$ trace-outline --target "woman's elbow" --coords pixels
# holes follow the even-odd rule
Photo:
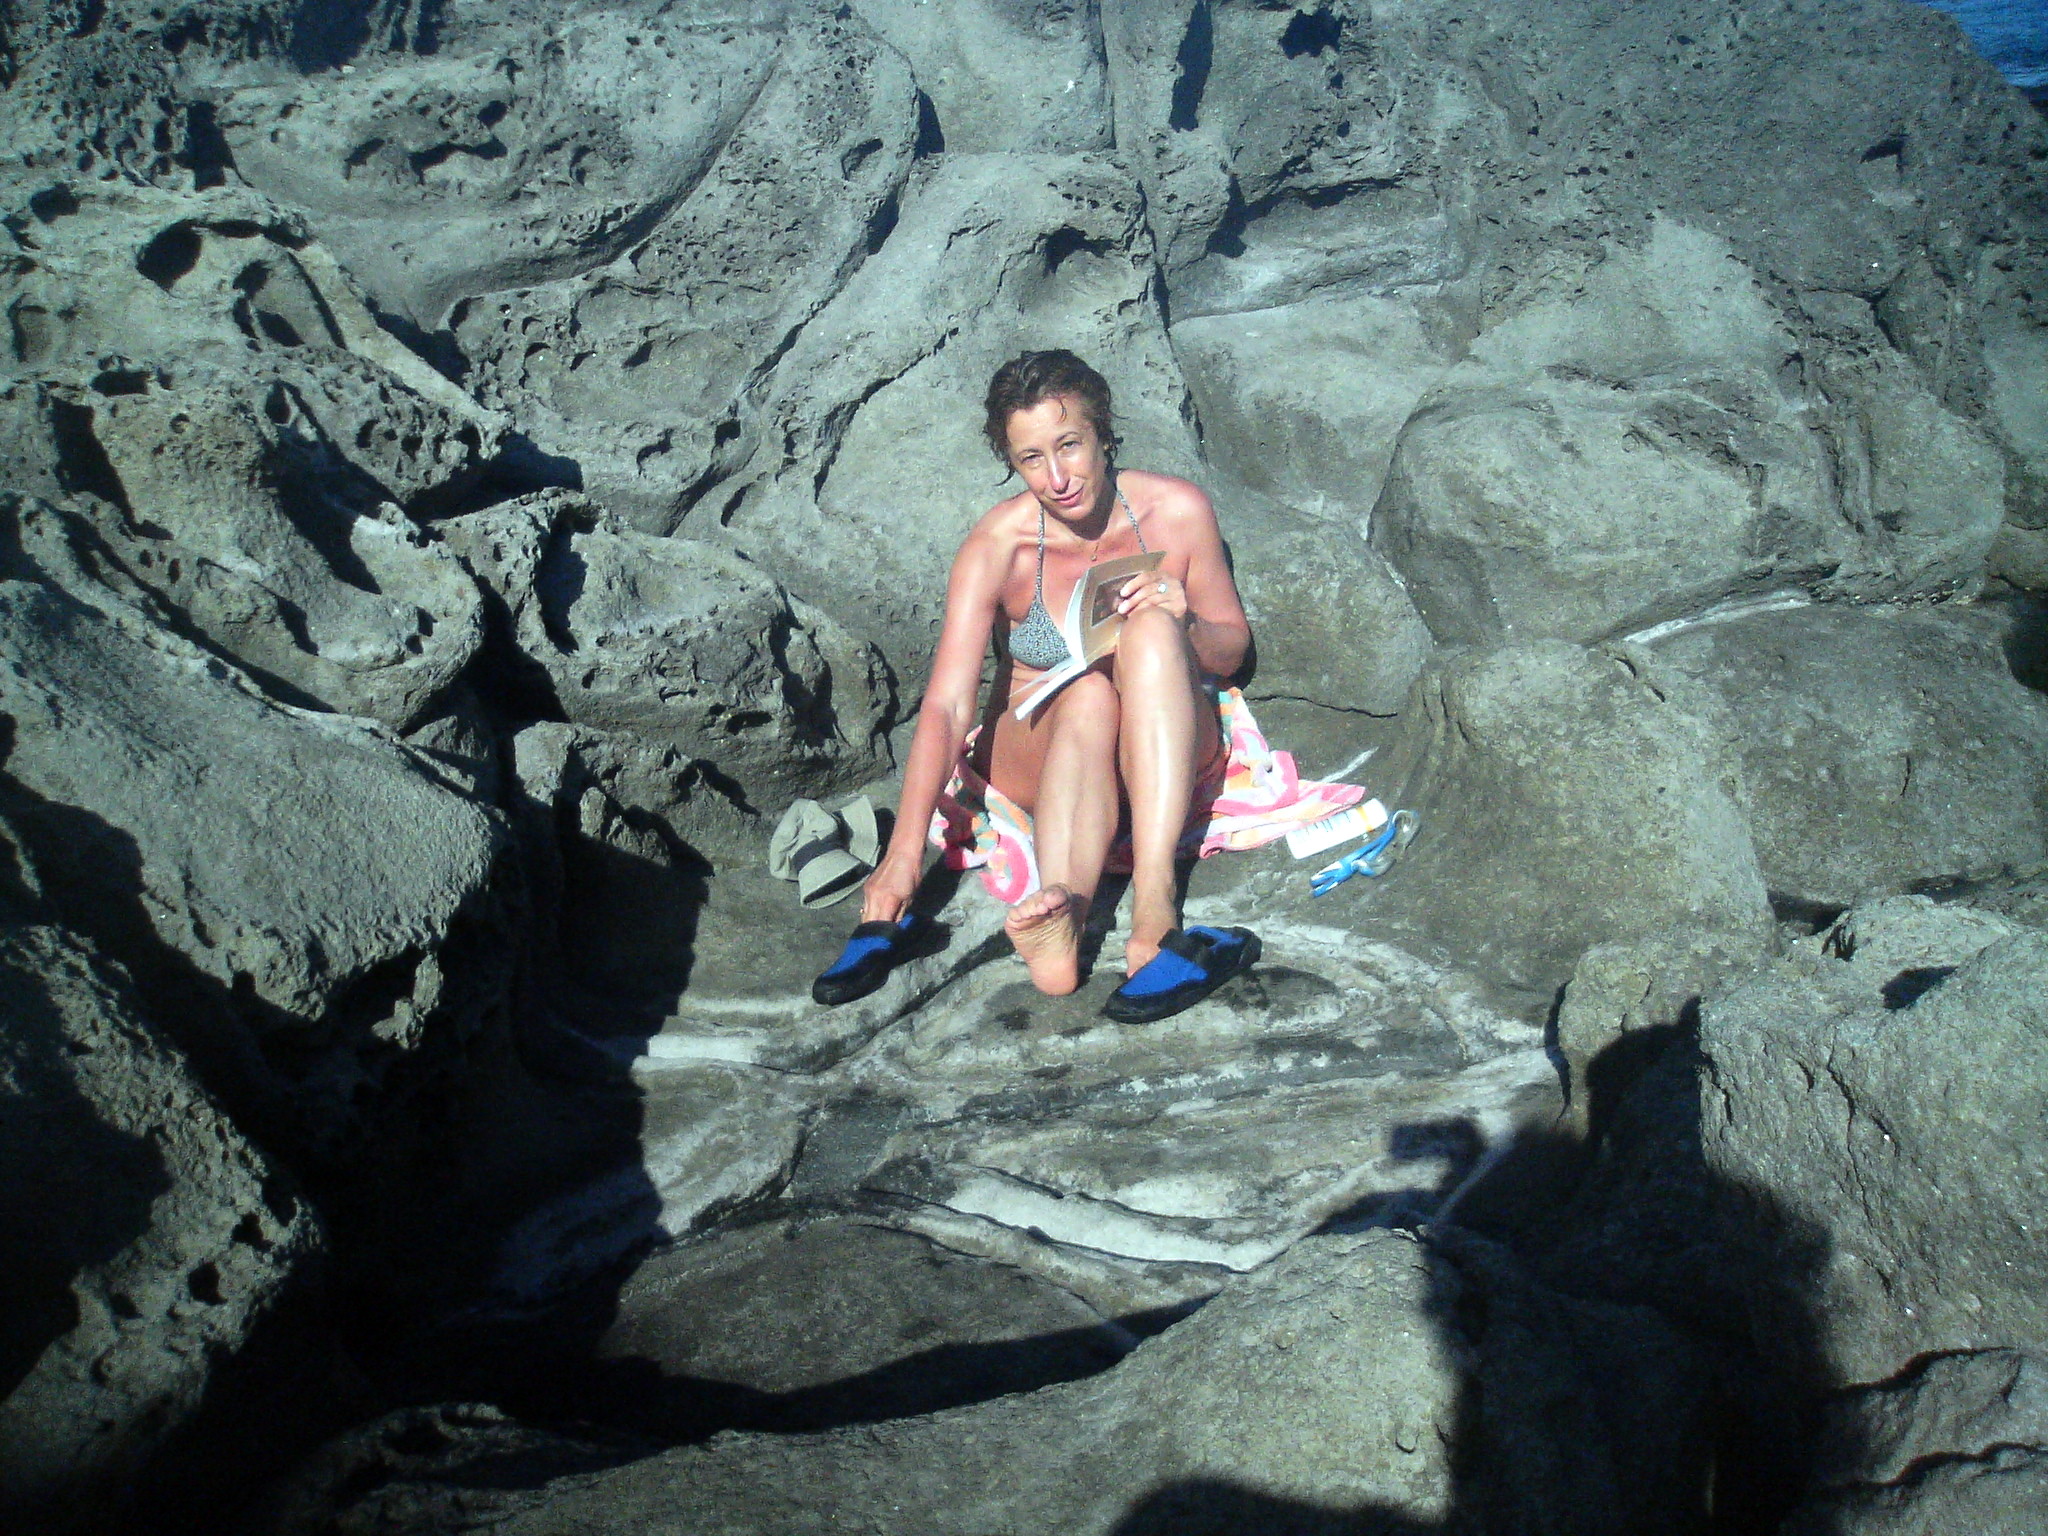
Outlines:
[[[1232,678],[1242,669],[1250,653],[1251,635],[1247,624],[1226,622],[1209,625],[1210,633],[1203,637],[1208,643],[1199,648],[1205,653],[1201,658],[1207,670],[1219,678]]]
[[[938,696],[928,691],[919,708],[919,728],[937,730],[956,738],[963,735],[974,721],[974,699],[951,696]]]

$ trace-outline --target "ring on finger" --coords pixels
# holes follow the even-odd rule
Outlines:
[[[1165,580],[1160,580],[1156,585],[1156,589],[1159,594],[1163,596],[1169,591],[1168,584]]]

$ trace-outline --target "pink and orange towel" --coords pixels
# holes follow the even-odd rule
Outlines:
[[[1220,768],[1198,785],[1179,851],[1201,857],[1262,846],[1301,826],[1326,818],[1361,801],[1366,793],[1361,786],[1301,780],[1291,754],[1271,748],[1238,688],[1216,693],[1219,720],[1228,748]],[[970,762],[978,731],[970,734],[933,814],[929,835],[949,869],[979,869],[984,886],[999,900],[1012,905],[1039,888],[1031,815],[983,779]],[[1109,873],[1130,872],[1129,840],[1121,834],[1109,852]]]

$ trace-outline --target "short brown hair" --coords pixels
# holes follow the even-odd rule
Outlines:
[[[1012,415],[1060,395],[1074,395],[1108,451],[1113,453],[1119,443],[1114,429],[1110,386],[1101,374],[1069,350],[1051,349],[1023,353],[1002,365],[992,377],[985,400],[984,434],[996,457],[1008,466],[1007,424]]]

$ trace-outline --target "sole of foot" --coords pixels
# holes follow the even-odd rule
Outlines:
[[[1055,885],[1041,889],[1014,906],[1005,922],[1005,930],[1028,971],[1034,986],[1045,995],[1060,996],[1073,992],[1078,985],[1080,905],[1066,888]]]

